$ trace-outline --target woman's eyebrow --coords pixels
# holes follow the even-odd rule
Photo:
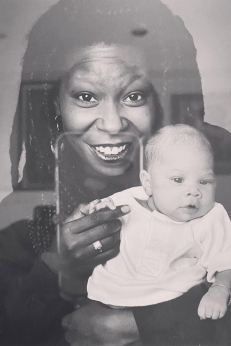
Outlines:
[[[68,84],[76,81],[77,82],[81,81],[81,83],[95,83],[100,84],[99,75],[96,71],[86,66],[80,69],[75,71],[70,80]],[[122,85],[129,85],[134,83],[137,81],[141,80],[146,81],[144,82],[148,84],[150,83],[145,75],[146,74],[139,73],[131,74],[127,74],[123,72],[122,72],[117,76],[118,80],[121,79],[122,83]],[[87,74],[85,73],[88,72]]]

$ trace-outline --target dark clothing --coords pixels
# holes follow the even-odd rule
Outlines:
[[[142,341],[145,346],[200,346],[205,346],[218,345],[223,346],[231,344],[231,336],[230,323],[228,326],[228,321],[231,320],[231,316],[226,316],[220,320],[214,320],[208,319],[204,320],[200,320],[197,311],[200,301],[203,296],[207,291],[208,287],[202,284],[191,289],[183,295],[175,299],[165,302],[150,306],[133,308],[133,311],[136,322],[138,326]]]
[[[57,345],[62,338],[62,334],[61,321],[62,317],[72,311],[72,307],[65,301],[60,298],[59,294],[58,279],[39,259],[33,250],[28,231],[28,221],[19,222],[0,232],[0,310],[0,345]]]
[[[231,136],[230,132],[223,128],[218,126],[209,124],[210,123],[203,122],[199,129],[205,134],[209,141],[212,147],[214,155],[215,165],[215,174],[220,175],[231,175]]]

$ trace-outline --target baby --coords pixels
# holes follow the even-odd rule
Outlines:
[[[122,223],[120,253],[106,264],[97,266],[88,282],[88,297],[111,306],[123,307],[146,306],[166,302],[181,296],[195,286],[203,283],[207,272],[207,279],[212,285],[199,304],[198,313],[201,319],[209,318],[218,319],[225,315],[230,300],[231,278],[231,222],[223,206],[215,201],[215,191],[216,181],[213,169],[213,155],[211,147],[204,135],[187,125],[177,125],[163,127],[148,143],[145,150],[146,164],[147,170],[141,170],[140,177],[142,186],[133,188],[117,193],[102,201],[94,201],[86,209],[90,213],[105,207],[113,208],[124,203],[130,206],[131,212],[120,219]],[[94,246],[100,251],[104,250],[99,240]]]

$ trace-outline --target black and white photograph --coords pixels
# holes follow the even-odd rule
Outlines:
[[[0,174],[0,346],[231,346],[231,70],[231,0],[0,0],[0,143],[2,156]]]

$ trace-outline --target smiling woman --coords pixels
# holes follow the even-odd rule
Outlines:
[[[202,95],[200,78],[195,57],[196,53],[190,34],[184,35],[185,28],[181,20],[174,18],[169,10],[159,1],[154,1],[154,5],[148,0],[144,4],[128,1],[128,3],[104,1],[98,3],[69,0],[63,8],[62,1],[56,4],[40,18],[31,30],[23,63],[22,78],[26,83],[39,80],[43,82],[46,90],[46,84],[59,81],[60,86],[55,109],[49,92],[45,92],[40,118],[41,130],[35,128],[38,134],[28,140],[26,144],[27,151],[33,159],[38,158],[41,166],[52,174],[54,163],[50,148],[50,142],[54,145],[56,139],[63,129],[67,132],[76,132],[76,137],[71,139],[72,145],[83,160],[89,175],[89,168],[93,169],[92,173],[107,176],[117,176],[127,172],[130,164],[137,161],[137,145],[132,145],[135,138],[137,143],[141,138],[145,141],[152,133],[160,127],[164,116],[165,123],[170,121],[170,99],[172,91],[178,94],[184,93],[186,87],[188,93],[196,93]],[[33,94],[28,92],[27,104],[30,104],[32,109],[36,107],[32,99]],[[27,160],[24,172],[31,171],[31,163]],[[149,12],[149,6],[155,6],[154,10]],[[46,144],[40,140],[46,136]],[[42,161],[39,157],[45,158],[47,165]],[[134,185],[138,180],[131,180]],[[160,20],[163,14],[165,21]],[[187,82],[189,73],[190,83]],[[189,117],[193,118],[189,110]],[[13,161],[13,168],[17,169]]]

